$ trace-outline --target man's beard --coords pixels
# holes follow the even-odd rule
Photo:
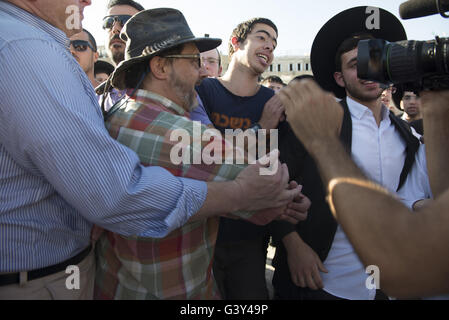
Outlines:
[[[181,78],[177,76],[175,72],[173,71],[170,76],[169,81],[170,86],[182,103],[181,107],[187,111],[190,112],[198,106],[197,93],[193,90],[184,82],[183,82]]]
[[[122,50],[116,49],[112,50],[111,47],[111,42],[115,40],[119,40],[122,42],[123,42],[118,35],[114,35],[110,40],[107,48],[109,57],[111,58],[115,65],[117,65],[126,58],[124,57],[125,53],[125,50],[122,46],[123,49]]]
[[[115,65],[117,65],[122,61],[124,60],[124,52],[116,51],[113,53],[111,52],[113,63],[114,61]]]

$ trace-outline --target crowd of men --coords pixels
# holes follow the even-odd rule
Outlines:
[[[370,15],[364,6],[348,9],[331,18],[317,34],[311,50],[312,76],[294,78],[287,86],[279,77],[260,78],[273,61],[280,29],[269,18],[251,18],[230,30],[228,69],[224,73],[218,48],[222,39],[194,36],[182,12],[169,8],[147,9],[133,0],[110,0],[102,23],[107,36],[106,48],[112,64],[98,60],[97,44],[91,33],[80,25],[73,29],[66,24],[68,6],[76,6],[81,14],[91,0],[1,0],[0,5],[0,89],[4,94],[0,109],[0,299],[189,299],[269,300],[265,271],[267,248],[271,238],[276,248],[273,283],[275,300],[380,300],[398,298],[431,298],[449,292],[447,253],[449,191],[448,140],[449,97],[447,92],[405,92],[400,85],[387,87],[357,78],[357,46],[360,40],[379,38],[391,41],[406,40],[406,32],[398,19],[384,9],[376,8],[381,28],[369,28]],[[212,160],[242,153],[247,161],[253,147],[262,151],[258,162],[212,161],[203,157],[200,162],[189,161],[208,151]],[[80,276],[76,290],[67,287],[66,269],[77,265]],[[248,142],[240,146],[227,136],[229,129],[244,131]],[[378,267],[380,279],[374,286],[367,285],[367,266]],[[181,131],[194,139],[173,140],[173,135]],[[181,152],[183,161],[173,161],[175,149]],[[16,70],[22,68],[29,70],[27,77]],[[257,138],[255,147],[248,137]]]

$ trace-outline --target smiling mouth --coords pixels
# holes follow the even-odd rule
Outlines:
[[[268,63],[269,58],[265,55],[261,54],[257,54],[257,57],[261,58],[267,65]]]
[[[371,87],[372,86],[377,86],[377,83],[372,81],[362,81],[362,83],[361,81],[362,85]]]

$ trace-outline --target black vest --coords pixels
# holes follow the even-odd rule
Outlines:
[[[296,229],[303,240],[318,254],[322,261],[326,259],[331,247],[338,225],[331,212],[325,198],[327,191],[323,185],[317,168],[313,159],[307,152],[301,142],[297,139],[288,123],[285,122],[279,125],[279,148],[281,161],[287,163],[289,168],[290,178],[296,180],[299,184],[303,185],[303,193],[308,196],[312,203],[307,220],[298,224]],[[412,133],[408,124],[390,112],[390,119],[406,143],[406,156],[397,191],[402,187],[415,160],[415,155],[420,145],[419,141]],[[340,138],[345,148],[349,154],[351,153],[352,135],[352,124],[351,115],[345,99],[341,103],[344,110],[344,116]]]

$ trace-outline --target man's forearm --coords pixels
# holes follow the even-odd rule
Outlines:
[[[422,92],[422,104],[424,123],[427,158],[429,177],[433,195],[436,198],[449,188],[449,150],[448,146],[449,136],[449,91],[443,91],[439,92]]]
[[[229,181],[225,182],[207,182],[208,189],[207,196],[205,201],[201,209],[194,215],[192,217],[190,221],[197,221],[206,219],[210,217],[215,216],[231,213],[241,210],[240,206],[241,204],[241,199],[238,197],[241,195],[241,191],[234,181]]]
[[[449,157],[447,145],[449,139],[448,112],[449,91],[442,92],[422,93],[425,116],[432,111],[432,116],[427,121],[428,126],[434,125],[435,130],[426,127],[426,141],[436,138],[436,143],[430,147],[429,162],[436,200],[417,214],[413,214],[399,201],[379,187],[368,181],[352,161],[338,140],[338,134],[343,116],[342,111],[333,98],[313,82],[307,81],[296,81],[281,91],[280,96],[286,108],[287,118],[294,132],[317,162],[324,185],[328,187],[330,180],[340,178],[334,188],[332,193],[335,215],[355,249],[364,264],[378,266],[380,270],[381,286],[389,295],[397,297],[414,297],[449,292],[449,256],[447,252],[449,217],[449,190],[444,191],[449,183],[448,170]],[[341,178],[353,178],[349,183]],[[444,148],[445,155],[437,154]]]

